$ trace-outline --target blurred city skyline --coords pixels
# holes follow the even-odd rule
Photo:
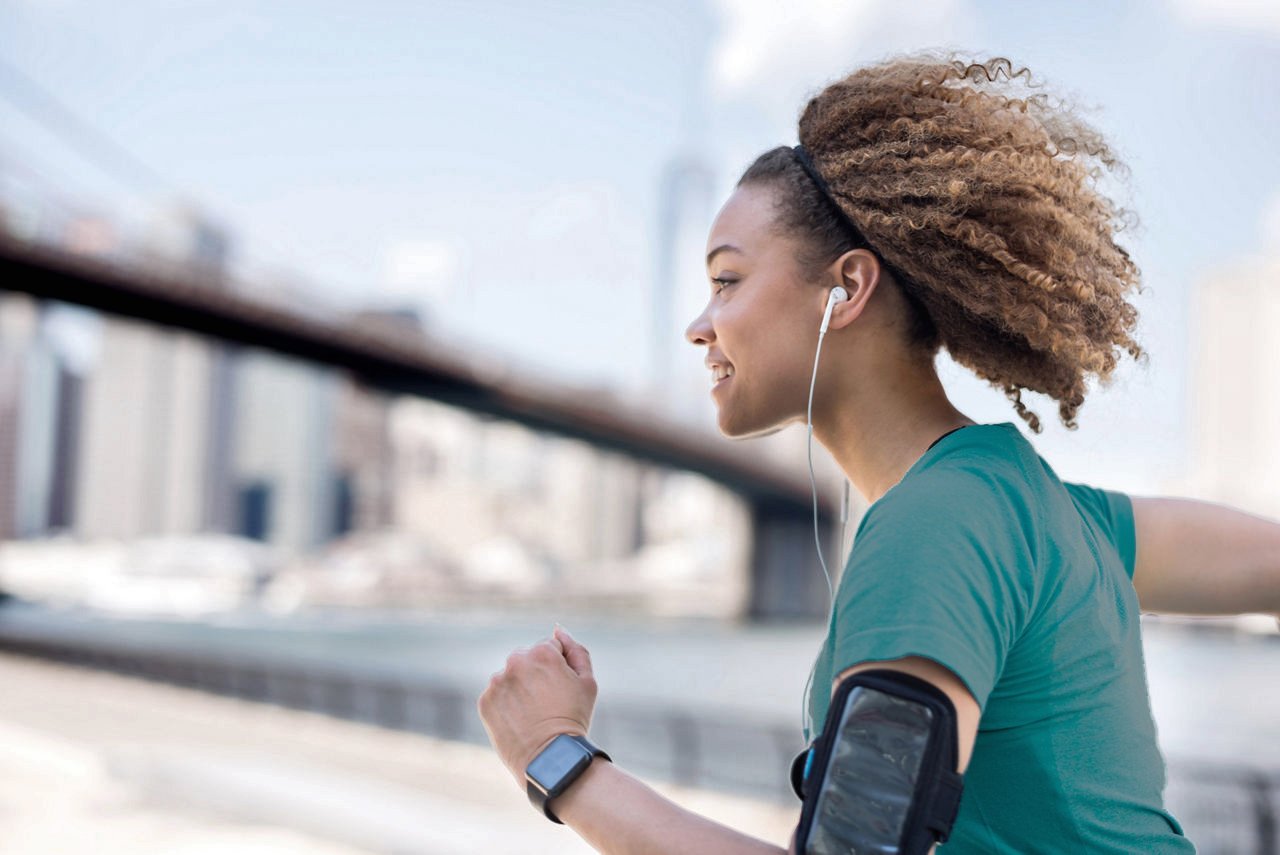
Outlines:
[[[1027,396],[1046,429],[1032,441],[1061,476],[1134,492],[1154,492],[1192,483],[1194,295],[1227,269],[1260,276],[1280,245],[1280,125],[1274,85],[1280,77],[1280,16],[1263,3],[1133,2],[1102,12],[1065,4],[934,2],[903,9],[883,2],[821,3],[801,7],[729,1],[706,4],[387,4],[375,16],[340,4],[96,7],[82,2],[5,2],[0,54],[149,170],[106,167],[22,109],[19,84],[1,72],[0,179],[50,184],[80,206],[124,223],[154,220],[155,209],[178,193],[192,198],[233,235],[232,267],[271,271],[342,307],[415,304],[437,329],[570,381],[641,391],[653,379],[655,323],[664,324],[679,405],[715,425],[700,351],[684,341],[683,330],[706,299],[697,209],[688,212],[676,245],[671,304],[656,312],[663,173],[682,158],[704,165],[712,184],[708,221],[754,154],[795,140],[795,116],[824,83],[883,55],[929,46],[952,47],[972,56],[1007,55],[1058,94],[1077,97],[1133,173],[1114,194],[1143,224],[1121,238],[1145,273],[1138,338],[1152,357],[1147,371],[1123,359],[1114,386],[1090,393],[1075,433],[1063,429],[1048,398]],[[1012,421],[1029,433],[1003,396],[942,356],[939,367],[955,403],[979,421]]]
[[[1035,436],[1003,395],[941,355],[937,367],[956,406],[981,423],[1014,423],[1064,482],[1214,500],[1280,519],[1280,157],[1280,5],[1273,0],[1149,0],[1116,4],[950,0],[548,2],[91,4],[82,0],[0,0],[0,256],[20,288],[61,276],[94,300],[123,280],[264,316],[285,309],[296,323],[465,358],[489,396],[580,400],[673,441],[711,433],[692,453],[712,458],[717,421],[701,350],[683,336],[709,295],[702,258],[709,221],[756,154],[795,141],[796,118],[810,96],[857,66],[921,48],[953,49],[974,61],[1002,55],[1081,108],[1133,173],[1102,185],[1142,223],[1119,237],[1144,273],[1136,338],[1150,354],[1145,370],[1124,357],[1111,386],[1092,389],[1070,432],[1047,396],[1023,396],[1045,429]],[[562,622],[590,647],[602,690],[592,737],[686,808],[781,845],[798,811],[787,774],[836,583],[863,505],[825,546],[809,520],[804,426],[754,440],[744,452],[806,482],[786,506],[706,476],[536,426],[590,421],[593,414],[520,422],[436,394],[467,371],[408,386],[293,356],[257,325],[251,346],[137,320],[113,291],[120,315],[36,299],[0,284],[0,672],[9,690],[0,723],[0,813],[8,817],[6,851],[163,851],[179,847],[324,853],[379,850],[563,852],[582,842],[532,812],[487,744],[475,700],[504,654]],[[1267,846],[1280,795],[1270,674],[1280,640],[1273,617],[1142,614],[1143,673],[1162,754],[1171,760],[1163,798],[1204,853]],[[820,446],[812,458],[819,490],[835,496],[841,473]]]

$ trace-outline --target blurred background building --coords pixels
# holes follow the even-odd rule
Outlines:
[[[1193,295],[1191,354],[1192,358],[1190,425],[1193,436],[1194,463],[1187,481],[1170,485],[1181,492],[1224,503],[1243,506],[1269,517],[1280,519],[1280,444],[1276,428],[1280,423],[1280,289],[1280,253],[1271,257],[1256,257],[1230,262],[1199,281]]]

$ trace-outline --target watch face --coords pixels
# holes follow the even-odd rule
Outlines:
[[[528,766],[527,773],[543,790],[549,792],[563,779],[572,772],[588,764],[591,759],[590,753],[580,744],[571,738],[563,734],[556,737]]]

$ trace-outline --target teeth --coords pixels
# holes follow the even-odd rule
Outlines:
[[[732,376],[734,372],[733,367],[728,367],[718,366],[713,373],[713,378],[715,382],[725,378],[727,376]]]

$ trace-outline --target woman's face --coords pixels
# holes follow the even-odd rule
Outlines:
[[[687,328],[686,337],[691,343],[707,345],[708,378],[714,378],[716,368],[731,368],[732,376],[713,385],[710,393],[718,408],[718,425],[723,435],[733,438],[773,434],[794,421],[805,422],[809,380],[826,291],[803,281],[795,257],[795,240],[774,233],[772,189],[749,185],[736,189],[721,209],[711,227],[707,245],[709,303]]]

